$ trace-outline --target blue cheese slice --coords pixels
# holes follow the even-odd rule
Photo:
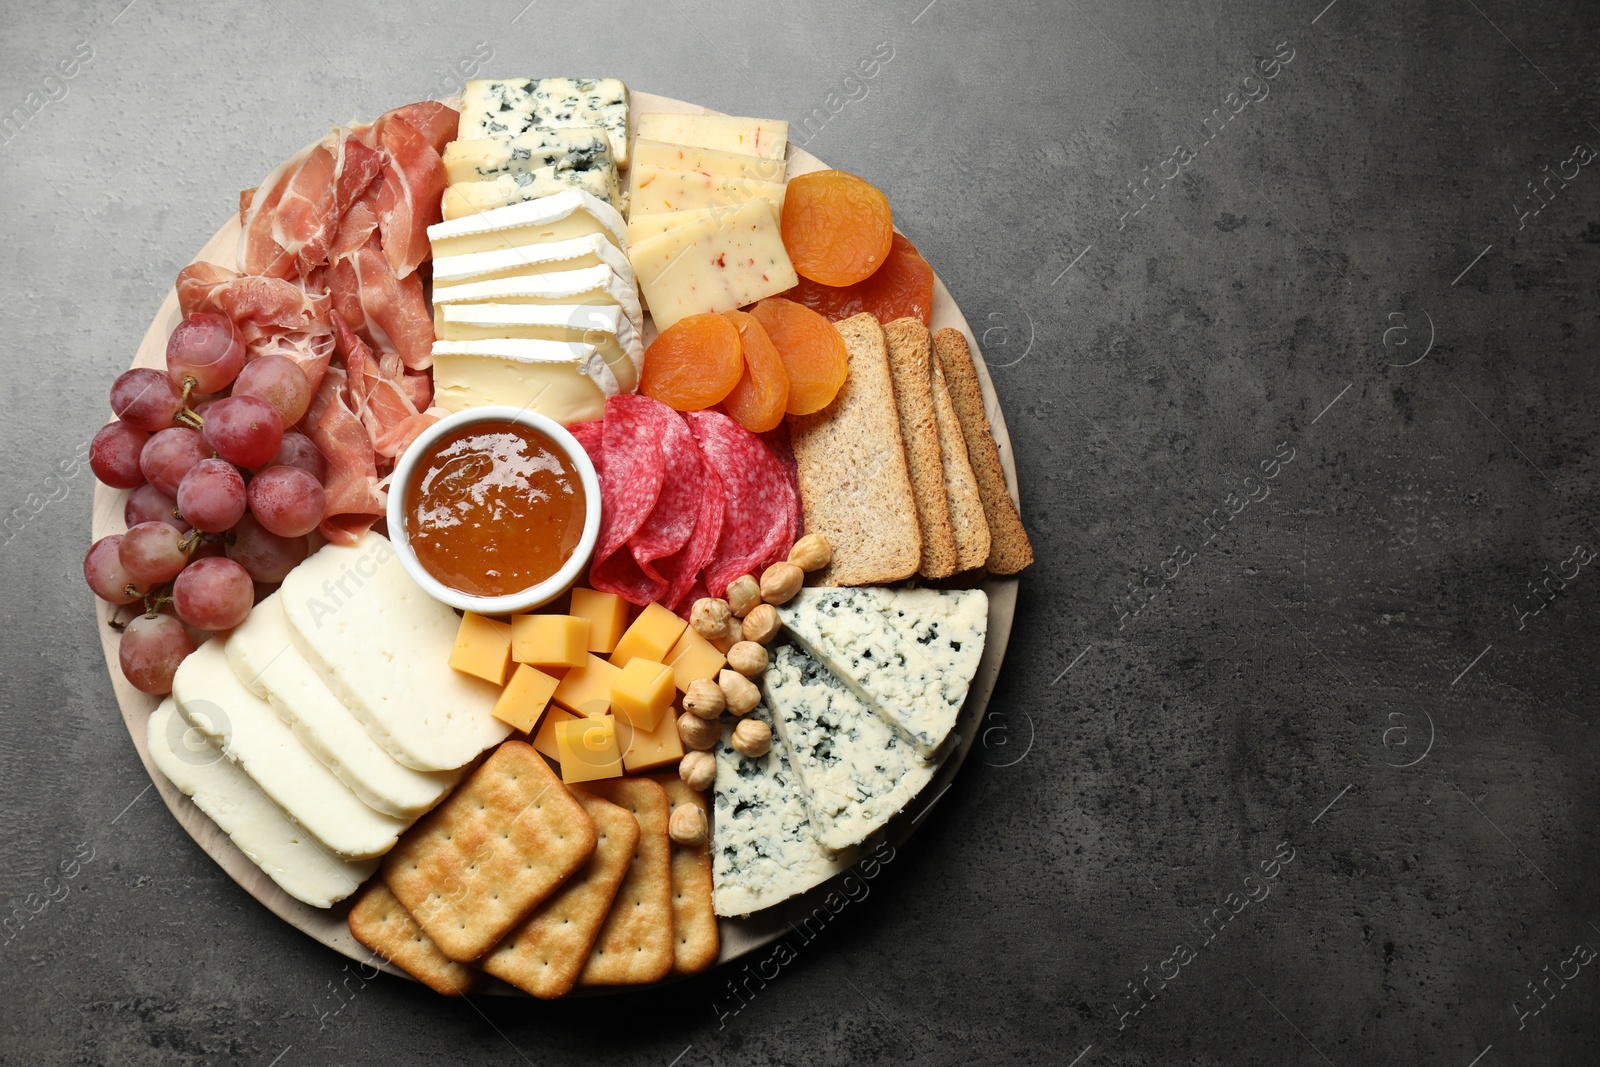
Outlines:
[[[787,645],[778,647],[762,681],[768,702],[775,712],[776,726],[803,786],[803,796],[820,844],[835,852],[859,844],[905,807],[931,780],[939,764],[924,761],[894,727],[875,715],[846,685],[802,649]]]
[[[712,838],[714,912],[722,916],[741,916],[771,906],[813,888],[849,867],[854,855],[831,856],[818,841],[801,792],[801,785],[781,736],[775,733],[771,748],[765,755],[753,758],[743,756],[730,745],[734,723],[727,722],[716,750],[717,767]],[[749,715],[772,726],[772,714],[765,706],[758,706]]]
[[[469,80],[463,94],[458,133],[459,138],[509,138],[531,131],[578,127],[602,128],[610,139],[617,166],[628,166],[628,96],[626,87],[620,79],[551,77],[538,79]]]
[[[532,172],[543,169],[604,172],[616,169],[606,132],[595,127],[554,130],[535,130],[505,139],[456,140],[447,145],[443,157],[447,181],[453,183],[491,180],[502,175]]]
[[[987,596],[980,590],[912,590],[875,587],[851,588],[809,587],[778,609],[779,618],[798,643],[849,686],[875,713],[899,730],[923,757],[932,757],[954,726],[979,661],[987,626]]]

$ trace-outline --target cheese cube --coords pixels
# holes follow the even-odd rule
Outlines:
[[[731,310],[794,287],[798,282],[769,202],[757,197],[729,216],[704,218],[640,242],[628,252],[641,289],[658,329],[664,330],[685,316],[703,312]]]
[[[590,620],[569,615],[551,615],[518,615],[511,620],[513,659],[520,663],[543,667],[577,668],[583,665],[586,659]]]
[[[564,676],[553,695],[557,703],[581,715],[604,715],[610,707],[612,685],[621,673],[620,669],[590,653],[584,664],[571,670]]]
[[[447,221],[469,217],[481,212],[558,194],[569,189],[579,189],[620,210],[624,203],[615,172],[562,170],[543,168],[524,173],[499,176],[491,180],[452,184],[446,187],[442,199],[442,218]]]
[[[451,412],[489,405],[508,405],[544,414],[565,425],[601,419],[607,394],[596,377],[615,387],[616,380],[602,357],[591,345],[554,341],[509,338],[505,339],[433,342],[434,404]]]
[[[641,657],[658,664],[665,663],[669,652],[687,626],[686,621],[658,604],[652,603],[647,605],[617,643],[610,657],[613,666],[626,667],[632,658]]]
[[[519,663],[508,684],[491,711],[495,717],[524,733],[531,731],[548,705],[559,683],[557,679],[525,663]]]
[[[675,687],[686,693],[691,682],[701,679],[715,679],[726,662],[725,656],[712,644],[690,627],[686,627],[683,633],[668,653],[665,663],[673,669]]]
[[[734,116],[657,112],[645,112],[636,117],[636,134],[640,138],[681,145],[761,156],[766,158],[783,159],[786,153],[788,128],[788,121]]]
[[[621,719],[616,720],[616,730],[625,770],[630,773],[646,772],[670,765],[676,765],[682,758],[685,751],[677,729],[676,716],[669,714],[663,716],[652,731],[638,729]]]
[[[611,690],[611,705],[614,716],[620,721],[647,732],[655,728],[666,710],[671,707],[676,694],[672,670],[660,662],[636,656],[628,662],[613,682]]]
[[[693,171],[724,178],[740,178],[768,182],[783,182],[785,178],[785,163],[781,158],[775,159],[742,153],[672,144],[641,138],[634,145],[634,163],[636,167],[651,167],[663,170]]]
[[[556,723],[555,731],[562,781],[568,784],[621,776],[624,770],[614,720],[606,715],[579,717],[572,721]]]
[[[449,658],[449,664],[453,669],[482,679],[496,685],[504,685],[511,666],[511,630],[508,626],[472,612],[466,612],[462,618],[454,646]]]
[[[781,208],[786,187],[784,183],[742,178],[730,178],[693,171],[680,171],[642,165],[634,168],[630,196],[630,218],[664,212],[708,208],[730,211],[754,199],[764,198]]]
[[[533,746],[541,753],[550,759],[559,763],[560,759],[556,736],[556,728],[559,723],[575,721],[578,717],[557,705],[550,705],[532,741]]]
[[[627,625],[628,604],[619,595],[578,587],[571,591],[571,615],[588,618],[590,625],[588,652],[610,654],[615,648]]]

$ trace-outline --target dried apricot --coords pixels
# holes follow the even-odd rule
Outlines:
[[[803,278],[797,286],[781,295],[813,309],[833,322],[864,312],[870,313],[884,323],[907,317],[917,317],[926,325],[931,324],[934,281],[934,272],[911,242],[899,233],[894,233],[890,251],[883,265],[867,279],[854,285],[842,287],[826,286]]]
[[[723,401],[723,407],[731,417],[746,429],[756,433],[772,430],[782,421],[788,401],[790,386],[788,374],[780,355],[760,323],[750,314],[740,311],[729,311],[722,314],[738,329],[744,360],[744,369],[739,381]]]
[[[779,354],[788,376],[789,389],[785,412],[792,415],[810,414],[828,406],[845,382],[848,372],[848,358],[843,339],[829,321],[809,308],[778,296],[758,302],[750,312],[764,330]]]
[[[847,286],[868,278],[882,265],[889,252],[893,230],[891,210],[885,196],[865,180],[842,171],[826,170],[799,175],[788,182],[781,216],[781,237],[794,267],[801,276],[826,285]]]
[[[662,331],[645,352],[639,392],[680,411],[699,410],[711,407],[722,401],[737,384],[744,367],[738,329],[730,321],[717,314],[708,312],[685,317]]]

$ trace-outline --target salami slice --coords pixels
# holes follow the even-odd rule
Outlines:
[[[780,423],[778,427],[759,436],[778,457],[788,474],[789,492],[791,503],[791,520],[789,532],[789,540],[791,545],[804,534],[803,513],[798,488],[798,471],[787,423]]]
[[[588,455],[598,475],[603,466],[603,423],[599,421],[570,425],[566,429],[575,437]]]
[[[705,473],[699,450],[683,416],[659,401],[641,397],[640,416],[648,410],[663,462],[663,481],[653,509],[643,524],[629,540],[629,547],[635,559],[648,574],[652,571],[651,562],[677,552],[685,546],[694,530],[701,503]]]
[[[602,493],[602,522],[590,573],[592,587],[614,593],[636,604],[648,603],[665,590],[665,581],[644,573],[625,546],[650,515],[661,491],[665,466],[658,440],[659,429],[651,406],[658,403],[642,396],[626,395],[608,398],[602,428],[601,464],[597,464]]]
[[[696,597],[687,596],[697,583],[703,588],[701,573],[715,550],[723,522],[724,496],[720,480],[709,468],[702,467],[704,475],[694,528],[688,542],[676,553],[657,562],[656,570],[667,582],[667,589],[659,600],[663,606],[678,611],[686,617]]]
[[[772,448],[724,414],[709,410],[688,413],[689,423],[709,468],[719,476],[724,492],[724,517],[716,546],[704,574],[705,585],[713,596],[723,595],[729,582],[743,574],[759,575],[766,565],[783,558],[790,545],[790,528],[793,521],[795,487],[791,475]]]

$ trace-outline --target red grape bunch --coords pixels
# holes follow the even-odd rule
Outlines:
[[[178,666],[195,647],[194,631],[226,631],[244,622],[256,600],[257,586],[278,584],[310,551],[308,537],[324,516],[326,463],[310,438],[291,429],[305,415],[312,397],[311,384],[294,360],[271,353],[250,360],[235,324],[223,315],[201,312],[186,317],[169,336],[165,371],[140,367],[119,375],[110,392],[115,419],[94,436],[88,458],[95,476],[109,487],[131,490],[123,510],[128,532],[102,538],[91,546],[84,560],[84,579],[97,596],[116,606],[140,604],[143,609],[120,627],[119,659],[126,679],[144,693],[167,694]]]

